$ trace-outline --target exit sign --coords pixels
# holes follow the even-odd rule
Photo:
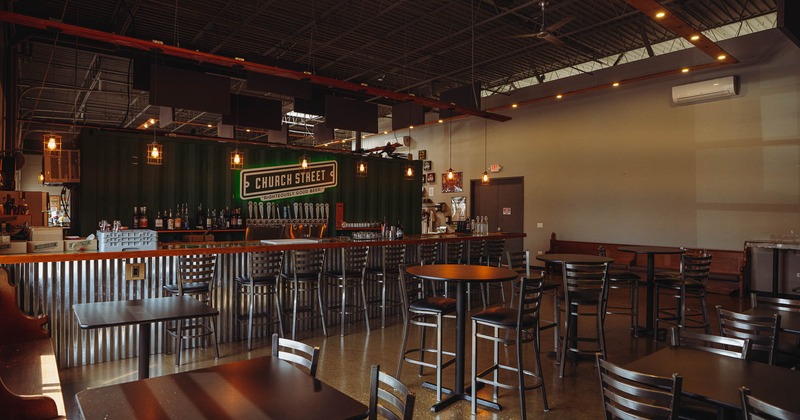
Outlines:
[[[502,167],[500,164],[491,164],[489,167],[489,171],[493,173],[496,173],[501,171]]]

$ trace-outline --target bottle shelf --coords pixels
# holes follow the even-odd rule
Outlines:
[[[235,229],[213,229],[209,230],[205,229],[190,229],[156,230],[157,233],[206,233],[204,232],[213,233],[223,233],[244,232],[247,230],[243,228],[237,228]]]

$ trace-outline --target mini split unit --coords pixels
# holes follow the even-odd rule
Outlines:
[[[683,105],[711,101],[737,96],[739,93],[739,82],[736,76],[725,77],[672,87],[672,99],[674,104]]]

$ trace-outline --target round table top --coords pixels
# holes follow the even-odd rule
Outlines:
[[[519,273],[505,268],[500,268],[491,266],[477,265],[439,264],[427,265],[413,266],[406,269],[406,272],[414,276],[429,280],[451,281],[456,282],[462,281],[469,282],[497,282],[513,280],[519,278]]]
[[[622,247],[618,247],[618,250],[624,252],[628,252],[640,254],[681,254],[685,252],[685,250],[677,247],[648,246],[624,246]]]
[[[597,255],[587,254],[544,254],[536,256],[537,260],[554,263],[586,264],[609,263],[615,261],[611,258]]]

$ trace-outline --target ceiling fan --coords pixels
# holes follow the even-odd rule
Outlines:
[[[546,26],[545,14],[545,10],[548,3],[547,1],[540,1],[539,4],[541,8],[541,24],[539,32],[512,36],[509,38],[527,38],[534,37],[559,45],[565,44],[552,33],[574,20],[574,16],[568,16],[553,24]]]

